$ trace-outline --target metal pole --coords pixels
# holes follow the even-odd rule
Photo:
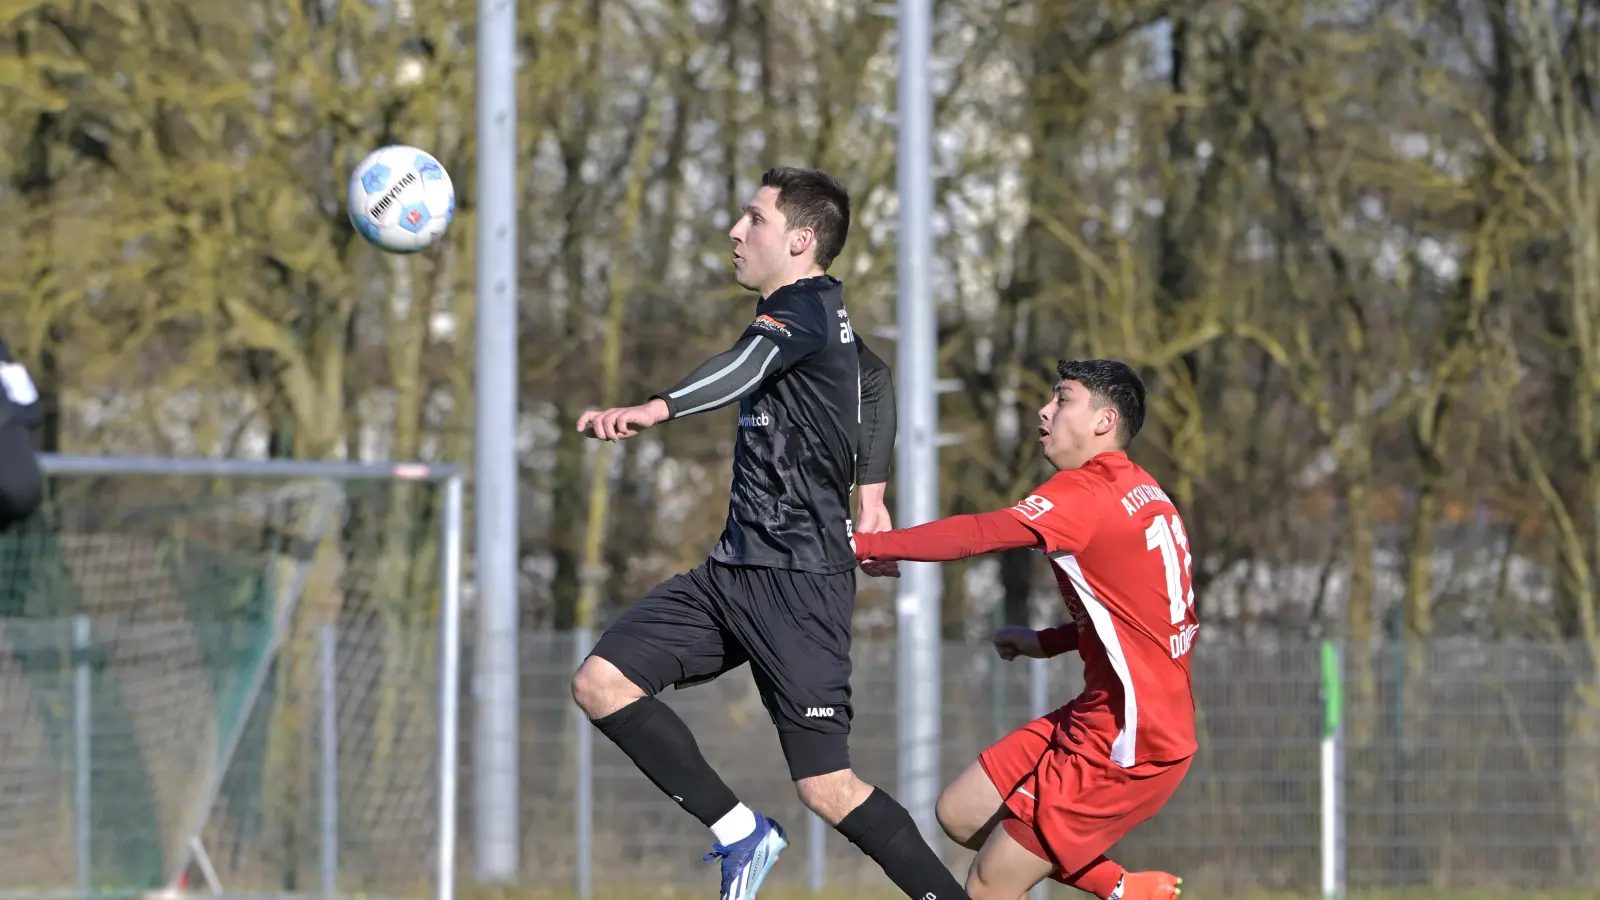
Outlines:
[[[476,444],[475,507],[478,640],[475,646],[475,838],[478,881],[510,883],[518,872],[518,527],[516,458],[518,295],[516,204],[517,197],[516,8],[514,0],[479,0],[477,34],[477,161]]]
[[[1049,664],[1045,659],[1028,659],[1030,682],[1029,713],[1031,718],[1036,719],[1042,717],[1048,712]],[[1045,900],[1049,890],[1049,880],[1047,879],[1035,885],[1029,892],[1029,900]]]
[[[588,900],[592,896],[593,800],[593,726],[582,709],[573,704],[572,711],[577,739],[576,755],[577,761],[575,808],[576,861],[575,870],[575,889],[579,900]],[[579,667],[593,646],[590,629],[580,626],[575,632],[573,671]]]
[[[42,471],[52,475],[124,475],[207,476],[223,478],[304,479],[402,481],[421,481],[442,480],[460,473],[461,467],[453,464],[409,462],[363,463],[336,461],[275,459],[265,460],[235,459],[180,459],[165,457],[80,456],[72,455],[41,454],[38,458]]]
[[[1322,732],[1320,777],[1321,789],[1321,888],[1323,900],[1335,900],[1342,895],[1343,868],[1339,745],[1342,732],[1342,661],[1338,646],[1333,640],[1323,639],[1320,649],[1324,715]]]
[[[321,765],[321,843],[322,889],[324,898],[334,898],[337,892],[338,842],[338,793],[337,670],[336,625],[328,622],[321,630]]]
[[[438,797],[438,831],[436,900],[453,900],[457,843],[458,774],[461,620],[460,588],[462,579],[463,485],[461,475],[446,480],[444,510],[440,526],[441,557],[440,574],[441,601],[440,606],[439,698]]]
[[[931,40],[931,0],[899,0],[898,175],[899,215],[897,325],[898,407],[904,420],[898,445],[898,482],[896,524],[903,528],[935,520],[939,515],[937,425],[937,326],[929,269],[933,260],[931,147],[932,103],[928,69]],[[932,848],[943,846],[934,811],[939,788],[941,571],[935,563],[903,563],[898,599],[899,789],[903,802]]]
[[[1008,720],[1009,710],[1006,701],[1008,693],[1011,670],[1005,662],[993,657],[991,661],[990,694],[991,738],[996,740],[1008,733],[1015,723]],[[1004,602],[994,604],[991,631],[997,631],[1006,624]]]
[[[826,847],[825,840],[826,826],[824,820],[814,813],[808,815],[808,886],[811,893],[820,895],[826,886]]]
[[[79,897],[87,897],[90,887],[92,867],[91,823],[92,736],[92,716],[91,621],[86,615],[76,615],[73,622],[74,688],[74,788],[75,886]]]

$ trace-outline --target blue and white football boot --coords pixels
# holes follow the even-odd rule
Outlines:
[[[721,900],[753,900],[765,878],[788,843],[785,831],[773,820],[758,813],[756,829],[751,835],[729,846],[714,843],[712,852],[703,857],[706,863],[721,859]]]

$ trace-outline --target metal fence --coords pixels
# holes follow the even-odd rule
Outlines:
[[[1600,869],[1600,701],[1591,660],[1581,646],[1458,640],[1411,649],[1381,644],[1362,659],[1346,654],[1341,810],[1344,879],[1352,889],[1414,885],[1575,889],[1595,886]],[[1191,884],[1214,890],[1275,889],[1318,892],[1323,849],[1319,774],[1323,713],[1319,646],[1315,641],[1207,635],[1195,649],[1194,672],[1201,749],[1182,789],[1164,810],[1122,842],[1112,855],[1127,866],[1178,871]],[[556,887],[589,883],[597,893],[649,884],[714,885],[714,875],[698,858],[710,845],[706,832],[664,797],[603,737],[579,741],[584,725],[574,712],[566,685],[579,656],[572,634],[528,634],[523,640],[523,870],[529,880]],[[789,785],[773,728],[747,673],[742,669],[715,683],[663,696],[692,726],[704,752],[746,803],[788,825],[793,846],[769,882],[819,890],[881,889],[886,883],[874,865],[802,808]],[[1040,710],[1068,701],[1082,685],[1077,658],[1000,663],[986,644],[947,644],[944,651],[942,776],[952,777],[989,743]],[[852,759],[863,778],[894,790],[897,767],[894,643],[857,642]],[[961,871],[971,855],[946,843],[947,860]]]
[[[1362,666],[1347,661],[1342,821],[1344,874],[1351,889],[1401,886],[1592,889],[1600,854],[1600,709],[1592,662],[1576,645],[1442,641],[1410,656],[1384,645],[1366,656],[1372,692],[1364,693]],[[182,809],[207,773],[192,738],[209,733],[211,700],[172,679],[192,667],[128,630],[87,641],[61,620],[0,627],[0,833],[0,891],[37,891],[71,884],[76,841],[90,840],[102,865],[149,838],[141,823]],[[258,753],[240,753],[230,764],[207,841],[227,891],[319,893],[325,866],[341,893],[429,896],[438,838],[436,753],[431,678],[389,687],[399,714],[381,735],[371,707],[374,642],[324,633],[305,677],[273,688],[278,716],[298,720],[304,770],[288,780],[293,796],[265,784]],[[1198,893],[1263,889],[1317,893],[1323,852],[1319,748],[1323,725],[1318,646],[1313,642],[1209,635],[1196,646],[1194,665],[1202,749],[1174,801],[1112,851],[1125,866],[1179,871]],[[715,868],[700,862],[710,837],[575,713],[567,686],[583,642],[572,634],[530,633],[522,636],[522,889],[645,897],[671,885],[689,892],[715,889]],[[691,724],[706,754],[744,801],[788,826],[793,844],[769,881],[778,890],[875,893],[888,887],[877,867],[799,806],[772,728],[746,669],[711,684],[663,696]],[[1081,687],[1077,659],[1001,663],[982,642],[944,647],[942,777],[951,778],[986,745],[1037,712],[1065,702]],[[859,641],[856,645],[854,763],[864,779],[895,789],[897,750],[894,642]],[[464,889],[472,873],[469,824],[458,844]],[[971,855],[945,842],[948,863],[962,871]],[[75,760],[93,760],[84,786],[74,780]],[[99,820],[89,831],[73,828],[75,810]],[[251,730],[243,746],[266,748],[272,737]],[[472,792],[462,791],[460,821],[470,824]],[[461,781],[470,785],[470,753],[461,752]],[[145,621],[151,634],[190,633]]]

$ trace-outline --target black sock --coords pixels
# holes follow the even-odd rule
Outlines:
[[[708,827],[734,809],[740,801],[704,758],[690,729],[671,708],[654,697],[644,697],[601,719],[590,721],[628,756],[650,781]]]
[[[874,788],[871,794],[839,823],[837,830],[879,865],[894,884],[914,900],[970,900],[964,889],[922,837],[908,811],[881,789]]]

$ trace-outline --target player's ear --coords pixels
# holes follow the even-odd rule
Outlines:
[[[790,242],[790,249],[791,255],[796,256],[802,255],[815,244],[815,231],[810,228],[798,228],[791,231]]]
[[[1100,409],[1096,418],[1095,431],[1096,436],[1104,436],[1116,432],[1119,420],[1119,411],[1115,405],[1108,404]]]

